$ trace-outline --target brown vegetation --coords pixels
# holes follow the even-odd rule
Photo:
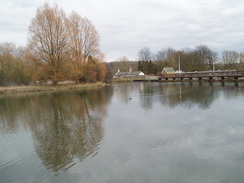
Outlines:
[[[57,85],[58,82],[67,80],[71,80],[77,83],[90,82],[105,82],[107,78],[108,69],[106,64],[103,61],[104,57],[99,48],[99,35],[94,26],[89,19],[85,18],[74,12],[72,12],[70,16],[67,16],[63,9],[56,4],[52,7],[47,3],[38,9],[35,17],[33,18],[29,27],[28,43],[26,48],[16,48],[14,44],[10,43],[6,43],[0,44],[0,86],[19,85],[27,85],[31,82],[43,82],[52,81],[53,85]]]

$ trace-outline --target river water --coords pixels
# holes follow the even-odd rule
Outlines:
[[[0,96],[0,183],[41,182],[46,183],[50,182],[89,183],[213,183],[244,183],[244,177],[244,83],[224,82],[204,82],[160,83],[156,82],[146,83],[136,82],[116,84],[102,88],[86,90],[76,90],[47,93],[43,92]]]

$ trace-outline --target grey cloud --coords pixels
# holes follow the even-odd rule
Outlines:
[[[90,19],[97,29],[101,38],[101,50],[105,53],[107,61],[115,60],[122,56],[125,56],[132,60],[136,60],[139,49],[145,46],[150,47],[153,53],[169,46],[178,49],[186,47],[193,48],[200,44],[206,44],[212,49],[218,51],[229,50],[244,51],[244,47],[243,43],[244,39],[244,2],[241,0],[234,0],[230,1],[226,0],[215,1],[209,0],[187,0],[185,1],[171,0],[160,1],[156,0],[126,0],[122,1],[112,0],[86,0],[78,1],[72,0],[68,1],[62,0],[57,0],[57,4],[61,6],[68,14],[73,10],[80,14],[81,16],[85,16]],[[31,20],[35,15],[36,9],[44,3],[42,0],[26,1],[28,0],[4,0],[0,9],[1,13],[0,20],[0,42],[11,42],[22,45],[26,45],[27,31]],[[54,0],[48,3],[53,4]]]

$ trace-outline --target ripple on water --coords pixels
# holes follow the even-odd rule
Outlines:
[[[33,170],[30,156],[31,156],[36,153],[33,150],[33,148],[32,141],[30,137],[30,133],[27,132],[23,130],[18,130],[15,134],[11,133],[9,134],[5,134],[0,137],[0,145],[1,149],[0,164],[0,173],[2,174],[9,175],[15,175],[12,177],[6,178],[8,180],[9,178],[13,179],[13,177],[17,177],[19,176],[14,176],[17,175],[22,176],[22,172],[28,167],[29,171]],[[12,181],[15,182],[19,182],[17,181]]]

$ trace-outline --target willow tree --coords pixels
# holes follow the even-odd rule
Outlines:
[[[66,27],[66,16],[64,11],[55,4],[54,7],[50,7],[47,3],[38,9],[35,17],[33,18],[29,27],[29,39],[28,41],[34,60],[41,65],[45,65],[48,72],[50,78],[53,82],[54,85],[56,85],[60,79],[61,75],[60,71],[65,60],[66,60],[68,39],[68,31]]]
[[[73,71],[74,76],[73,76],[77,81],[81,81],[85,76],[84,75],[85,71],[84,73],[85,64],[87,64],[88,60],[89,57],[98,58],[101,54],[99,50],[99,35],[95,28],[92,24],[90,20],[86,18],[81,16],[74,12],[72,12],[67,21],[67,25],[69,34],[69,51],[73,68],[74,73]]]

